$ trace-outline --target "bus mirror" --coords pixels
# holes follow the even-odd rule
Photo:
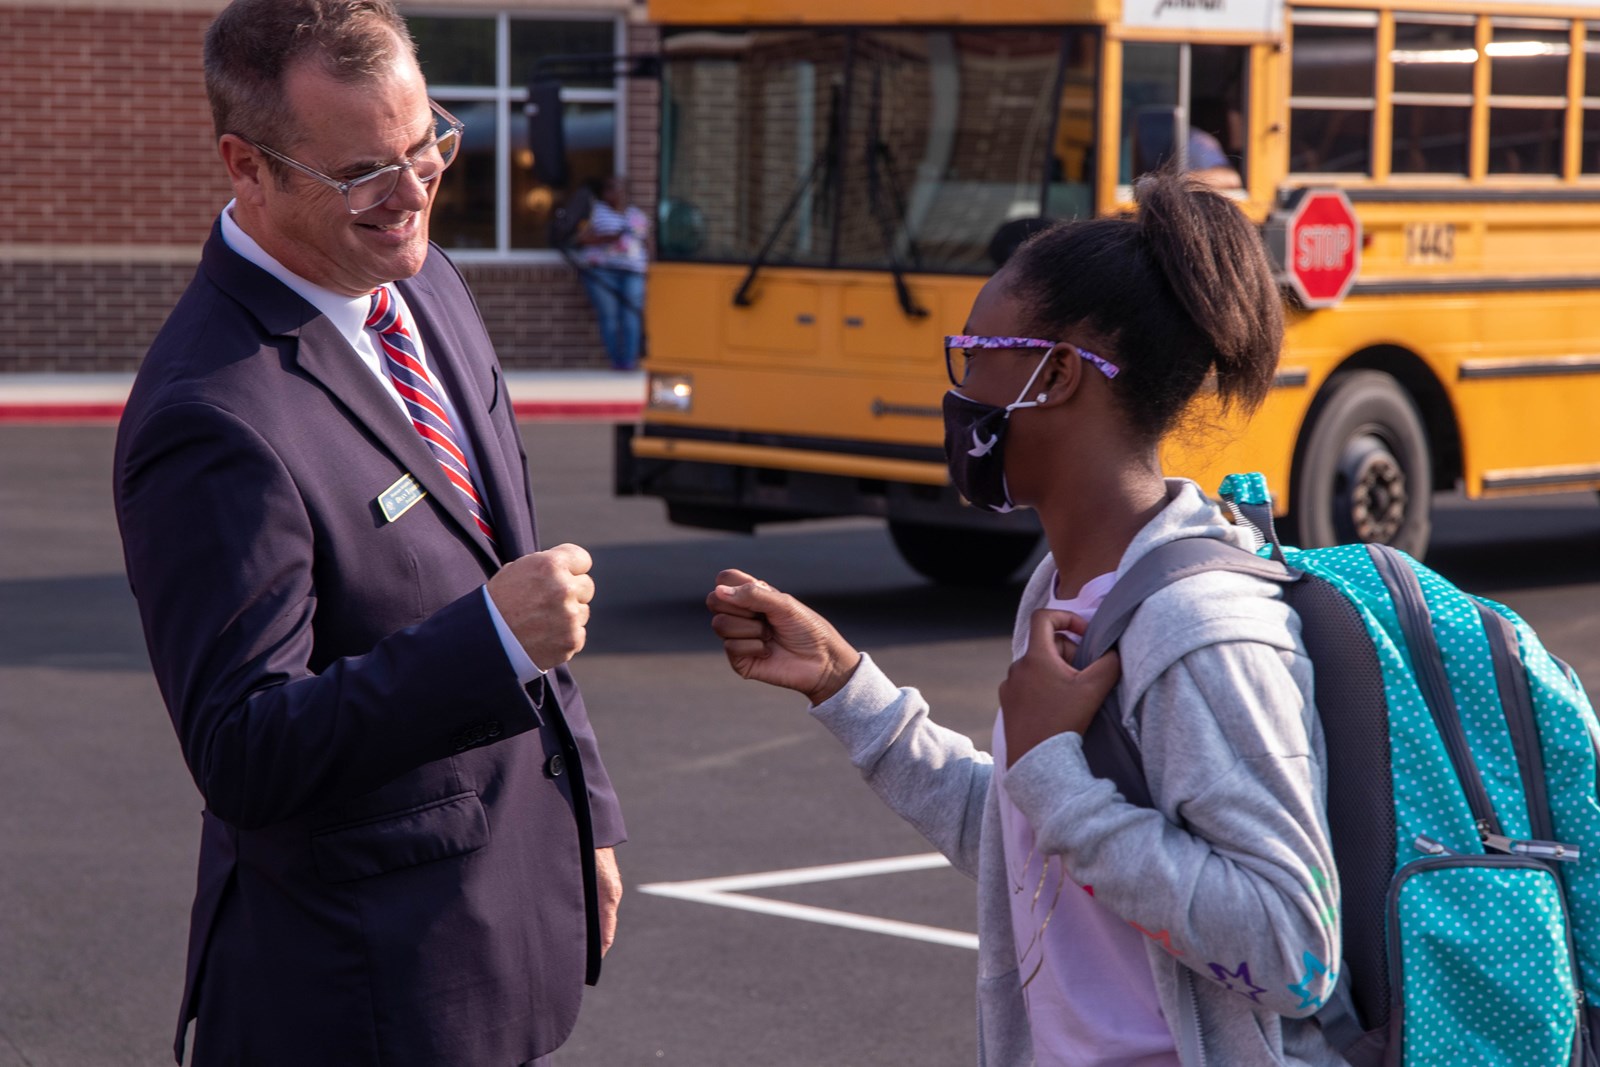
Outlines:
[[[1182,112],[1174,107],[1140,108],[1135,114],[1133,160],[1135,177],[1158,169],[1174,157],[1183,129]]]
[[[566,186],[569,179],[564,129],[564,119],[559,82],[554,80],[537,80],[530,85],[525,111],[528,121],[528,142],[533,158],[532,167],[535,178],[541,183],[558,189]]]
[[[704,245],[706,229],[703,214],[699,208],[688,201],[668,197],[662,199],[658,208],[659,217],[657,239],[659,249],[663,254],[676,258],[690,258],[700,253]]]

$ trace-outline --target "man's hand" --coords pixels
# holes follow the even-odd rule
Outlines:
[[[568,661],[584,646],[595,582],[587,575],[593,564],[589,553],[575,544],[562,544],[544,551],[526,555],[506,565],[488,581],[488,592],[505,621],[531,659],[539,668],[548,670]]]
[[[827,620],[794,598],[778,591],[766,583],[738,570],[724,570],[717,577],[717,585],[707,598],[708,609],[713,613],[712,628],[722,638],[729,663],[740,676],[803,693],[816,706],[836,693],[848,680],[860,662],[860,655]]]
[[[613,848],[607,847],[595,850],[602,957],[608,952],[615,938],[618,907],[624,890]]]
[[[1080,671],[1071,665],[1075,647],[1059,633],[1065,629],[1082,636],[1087,625],[1077,614],[1040,608],[1031,617],[1027,652],[1014,662],[999,689],[1008,768],[1039,743],[1062,732],[1084,732],[1120,677],[1120,659],[1112,650]]]

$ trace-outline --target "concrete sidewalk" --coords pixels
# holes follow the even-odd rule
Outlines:
[[[514,409],[519,419],[629,421],[638,418],[644,397],[645,379],[644,371],[622,372],[607,370],[552,370],[548,371],[507,371],[506,377]],[[0,422],[75,422],[114,421],[119,418],[134,377],[130,374],[0,374]]]

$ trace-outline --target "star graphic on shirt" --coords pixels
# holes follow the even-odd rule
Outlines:
[[[1136,922],[1130,921],[1130,925],[1150,939],[1154,941],[1165,951],[1174,956],[1178,956],[1182,954],[1173,946],[1170,933],[1164,929],[1158,932],[1152,932]]]
[[[1303,961],[1307,970],[1300,983],[1286,987],[1290,992],[1302,998],[1296,1010],[1319,1009],[1336,983],[1337,976],[1309,950],[1303,953]],[[1314,994],[1311,989],[1322,978],[1323,991],[1320,995]]]
[[[1240,961],[1237,970],[1231,971],[1222,965],[1214,962],[1208,964],[1218,981],[1226,988],[1231,991],[1247,997],[1253,1001],[1259,1003],[1259,994],[1267,992],[1266,988],[1255,985],[1250,974],[1247,961]]]

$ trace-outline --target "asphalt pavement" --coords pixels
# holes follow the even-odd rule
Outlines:
[[[961,876],[926,859],[927,844],[873,799],[830,738],[806,718],[800,698],[735,679],[709,631],[702,602],[718,568],[738,565],[810,600],[900,680],[923,688],[941,721],[987,744],[1017,588],[963,592],[925,585],[898,560],[877,523],[843,519],[737,537],[669,526],[658,501],[610,496],[611,427],[604,421],[525,421],[543,542],[580,542],[593,552],[598,591],[588,647],[574,664],[628,817],[631,839],[619,852],[627,889],[618,940],[557,1067],[671,1063],[781,1067],[970,1064],[974,1054],[973,886]],[[153,1067],[170,1061],[201,809],[155,689],[122,568],[109,495],[112,427],[96,421],[0,425],[0,1067]],[[1516,607],[1593,686],[1600,680],[1600,507],[1591,495],[1480,504],[1440,498],[1433,564],[1453,579]]]

